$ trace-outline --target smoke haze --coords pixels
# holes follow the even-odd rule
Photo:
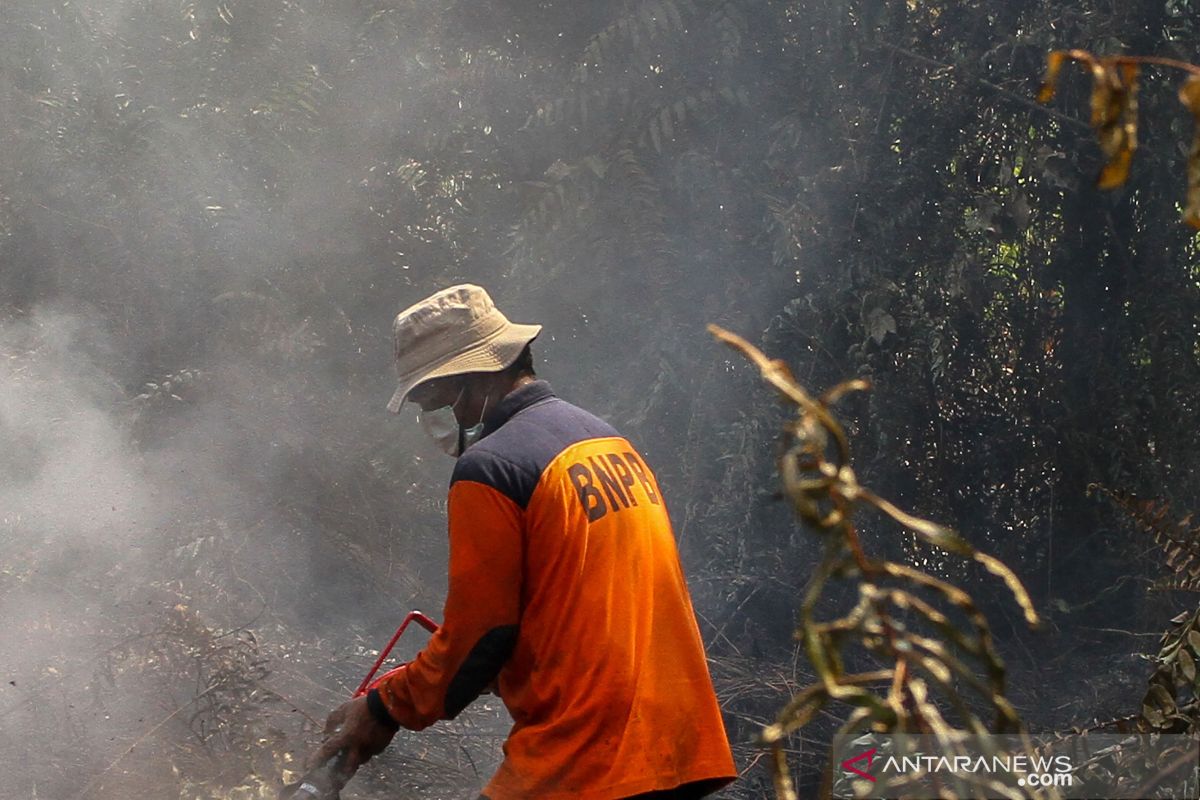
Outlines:
[[[722,797],[764,797],[772,790],[753,738],[805,678],[793,637],[797,600],[820,551],[772,498],[778,409],[752,376],[703,333],[709,321],[764,340],[814,390],[851,376],[880,377],[881,392],[846,408],[866,482],[899,501],[922,498],[921,514],[969,510],[952,523],[989,534],[1041,570],[1042,493],[1005,490],[1011,475],[991,475],[987,484],[1014,506],[953,506],[946,484],[905,472],[926,463],[944,483],[981,439],[1016,442],[1026,417],[992,411],[996,429],[960,429],[961,451],[928,458],[915,447],[942,448],[945,376],[962,346],[904,282],[957,286],[926,272],[951,259],[961,275],[987,271],[958,250],[920,241],[934,230],[996,236],[973,207],[942,213],[886,170],[887,193],[864,190],[873,169],[989,137],[976,107],[946,122],[946,141],[913,144],[892,130],[909,110],[892,96],[912,64],[873,45],[887,5],[688,0],[421,2],[402,0],[5,0],[0,7],[0,610],[0,766],[6,798],[262,798],[316,741],[323,715],[347,697],[408,609],[439,614],[445,590],[444,492],[452,464],[412,424],[383,410],[392,390],[390,322],[396,311],[453,282],[482,283],[512,320],[545,324],[534,350],[537,367],[562,396],[609,419],[642,449],[664,485],[743,778]],[[474,704],[458,720],[406,737],[357,778],[345,797],[474,797],[498,761],[507,719],[495,699]],[[1122,665],[1074,699],[1137,708],[1136,665]],[[889,347],[908,334],[941,359],[910,384],[887,380],[917,358]],[[1049,682],[1032,673],[1022,687],[1029,714],[1060,722],[1045,696]],[[896,397],[926,397],[930,418],[887,416]],[[1037,661],[1012,623],[1009,633],[1027,670]],[[1031,334],[1025,350],[1052,354],[1054,341]],[[1076,597],[1048,580],[1042,601]],[[424,638],[410,633],[397,656],[410,658]],[[923,72],[912,84],[957,93]],[[1031,280],[1021,297],[1053,292]],[[970,157],[941,170],[966,175]],[[865,522],[863,536],[895,541]]]

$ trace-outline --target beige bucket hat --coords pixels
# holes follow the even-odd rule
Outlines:
[[[487,292],[476,284],[461,284],[442,290],[399,313],[393,323],[394,357],[399,383],[387,407],[390,412],[398,413],[408,394],[416,385],[434,378],[476,372],[494,372],[502,370],[514,362],[528,343],[538,336],[543,326],[510,322],[495,306]]]

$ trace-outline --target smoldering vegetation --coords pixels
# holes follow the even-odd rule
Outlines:
[[[1032,637],[1000,589],[920,550],[877,519],[860,521],[866,539],[966,584],[993,618],[1018,710],[1042,729],[1135,710],[1147,672],[1137,658],[1179,600],[1144,593],[1160,568],[1114,510],[1087,495],[1094,481],[1193,507],[1196,403],[1194,243],[1178,226],[1171,192],[1183,157],[1168,147],[1147,148],[1124,195],[1098,196],[1087,183],[1095,161],[1081,102],[1053,115],[1027,102],[1047,49],[1120,43],[1150,53],[1196,39],[1186,2],[1118,10],[1092,3],[915,3],[682,0],[444,2],[284,0],[5,0],[0,15],[0,537],[0,766],[9,798],[263,797],[316,739],[319,720],[350,693],[399,619],[412,607],[439,612],[444,589],[443,493],[450,466],[410,422],[389,418],[391,316],[434,289],[463,280],[485,284],[512,319],[545,324],[534,354],[559,393],[609,418],[641,446],[664,485],[743,778],[722,796],[764,797],[770,790],[753,737],[810,674],[791,636],[798,596],[820,548],[775,500],[774,441],[781,414],[751,374],[708,340],[702,325],[714,321],[757,340],[814,391],[857,374],[876,388],[844,406],[860,477],[886,497],[958,529],[1020,573],[1050,625]],[[506,720],[495,702],[475,704],[456,721],[398,741],[356,780],[347,797],[473,797],[498,760]],[[813,785],[831,716],[792,743],[801,781]],[[1143,115],[1174,115],[1167,93],[1147,92]]]

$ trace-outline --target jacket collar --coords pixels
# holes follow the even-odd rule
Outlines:
[[[544,380],[535,380],[516,389],[505,396],[497,406],[486,414],[481,438],[491,434],[519,412],[535,404],[556,396],[548,382]]]

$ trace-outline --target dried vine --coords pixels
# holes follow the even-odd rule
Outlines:
[[[784,493],[799,518],[822,538],[826,549],[803,598],[798,634],[819,681],[797,693],[761,735],[762,742],[772,748],[776,794],[786,800],[798,797],[787,766],[783,740],[806,724],[832,700],[855,708],[838,733],[927,733],[944,735],[960,729],[975,734],[1022,732],[1022,723],[1005,696],[1005,668],[994,647],[988,622],[967,592],[913,567],[870,556],[857,533],[854,516],[864,505],[882,512],[925,543],[976,562],[1006,582],[1031,627],[1040,620],[1019,578],[1001,562],[977,550],[952,529],[909,515],[859,484],[850,463],[848,438],[829,408],[844,394],[869,388],[863,380],[842,383],[816,399],[798,384],[783,361],[771,359],[737,335],[710,324],[710,333],[746,356],[798,415],[785,426],[779,466]],[[818,620],[816,607],[835,576],[857,580],[859,601],[846,615],[830,621]],[[844,651],[852,643],[861,644],[884,665],[881,669],[847,674]],[[957,689],[960,682],[982,699],[995,715],[989,726],[977,715]],[[958,716],[962,727],[954,729],[933,697],[945,700]],[[967,621],[966,626],[957,623],[938,606],[955,608]],[[831,777],[826,774],[823,795],[829,791]]]
[[[1200,228],[1200,66],[1173,59],[1141,56],[1120,56],[1098,57],[1084,50],[1055,50],[1047,56],[1047,71],[1038,94],[1039,103],[1047,103],[1054,97],[1061,69],[1067,61],[1076,61],[1091,73],[1093,84],[1091,98],[1091,124],[1095,130],[1100,147],[1107,160],[1097,180],[1098,188],[1111,189],[1123,185],[1127,181],[1133,154],[1137,147],[1138,113],[1137,101],[1139,72],[1142,65],[1155,65],[1184,71],[1190,74],[1179,90],[1179,99],[1191,112],[1196,123],[1188,164],[1188,189],[1184,220],[1193,227]]]

